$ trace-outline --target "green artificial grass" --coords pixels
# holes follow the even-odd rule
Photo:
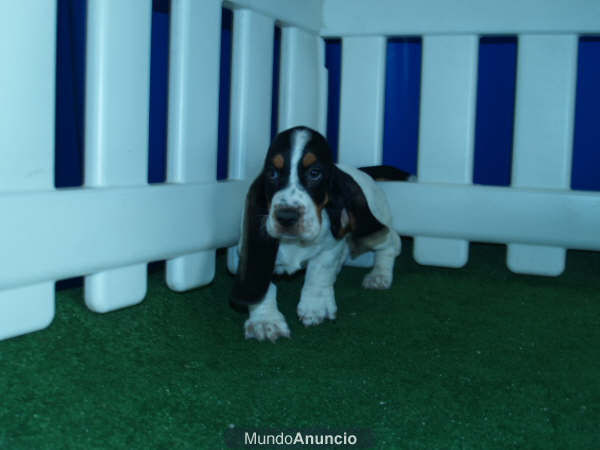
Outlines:
[[[47,330],[0,342],[0,449],[72,449],[223,448],[225,430],[243,428],[299,430],[317,428],[342,432],[359,428],[371,430],[377,448],[436,449],[523,448],[600,449],[600,253],[569,252],[565,274],[555,279],[511,274],[504,265],[504,246],[472,244],[470,262],[465,269],[443,269],[416,265],[405,240],[405,249],[397,262],[395,283],[390,291],[365,291],[359,286],[366,269],[344,268],[336,284],[338,320],[305,329],[295,316],[303,275],[278,281],[278,300],[291,328],[292,338],[275,343],[243,340],[243,316],[229,308],[227,298],[233,282],[220,255],[215,281],[209,286],[181,294],[171,292],[165,285],[162,270],[150,273],[148,297],[141,305],[103,315],[92,313],[85,308],[80,287],[57,292],[56,318]]]

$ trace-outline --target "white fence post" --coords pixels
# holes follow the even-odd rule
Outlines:
[[[253,180],[261,170],[265,155],[270,143],[271,131],[274,19],[247,9],[234,10],[232,56],[231,99],[229,138],[229,178]],[[234,246],[228,250],[228,267],[233,272],[237,271],[237,253]],[[241,219],[241,209],[237,220]]]
[[[519,37],[512,177],[511,187],[559,189],[570,189],[577,65],[578,36],[574,35],[523,35]],[[507,265],[513,272],[546,275],[558,275],[564,270],[566,249],[559,247],[546,247],[524,244],[509,244],[507,255]]]
[[[342,63],[341,72],[338,162],[358,167],[381,164],[383,156],[383,140],[386,60],[386,38],[382,36],[343,37],[342,42]],[[373,265],[374,257],[371,251],[348,261],[349,266],[368,267]]]
[[[171,5],[168,114],[167,169],[167,181],[173,183],[216,182],[218,138],[220,38],[221,26],[221,0],[173,0]],[[170,289],[182,291],[207,284],[213,279],[215,272],[215,250],[210,250],[169,259],[166,265],[166,279]]]
[[[0,192],[17,191],[52,190],[54,186],[54,169],[56,30],[57,5],[55,0],[40,2],[36,0],[3,1],[0,11],[0,59],[3,63],[0,75]],[[48,281],[33,285],[0,291],[0,340],[44,328],[51,322],[54,316],[54,281]]]
[[[87,18],[85,134],[85,186],[97,188],[132,185],[147,184],[148,156],[149,86],[152,0],[89,0]],[[132,266],[104,271],[85,277],[85,301],[89,308],[98,312],[105,312],[138,303],[145,297],[147,286],[147,273],[146,264],[137,264]]]
[[[322,69],[322,60],[319,59],[321,38],[317,35],[295,27],[286,26],[281,29],[281,42],[279,88],[278,125],[278,132],[294,126],[302,125],[317,129],[321,127],[320,120],[320,89]]]
[[[479,39],[476,35],[443,36],[424,36],[423,41],[423,50],[418,160],[418,178],[420,182],[435,182],[468,184],[472,183],[478,59],[478,47]],[[468,260],[469,241],[464,240],[416,236],[414,243],[414,256],[417,262],[424,264],[458,267],[463,266]],[[429,211],[431,221],[445,221],[444,217],[439,216],[437,211]]]
[[[374,37],[343,37],[342,42],[342,54],[339,139],[338,160],[343,163],[354,166],[378,165],[382,162],[385,89],[386,51],[386,38],[382,36]]]

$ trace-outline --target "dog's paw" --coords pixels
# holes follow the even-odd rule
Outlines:
[[[290,338],[290,331],[284,317],[280,312],[267,315],[262,315],[247,319],[244,325],[245,337],[247,339],[256,339],[259,341],[269,340],[274,343],[278,338],[283,337]]]
[[[300,303],[298,304],[297,311],[298,317],[305,326],[319,325],[325,319],[335,320],[337,311],[337,308],[333,294],[333,288],[325,290],[312,290],[309,292],[303,293]]]
[[[379,289],[381,290],[390,288],[393,280],[393,275],[384,273],[377,271],[372,271],[364,277],[362,282],[362,286],[367,289]]]

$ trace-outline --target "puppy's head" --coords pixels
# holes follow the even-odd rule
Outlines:
[[[322,211],[328,202],[328,193],[334,164],[331,152],[325,138],[317,132],[305,127],[296,127],[278,134],[269,149],[264,164],[263,175],[269,211],[266,226],[267,234],[276,239],[296,239],[310,242],[320,234],[322,219]]]
[[[246,305],[259,302],[265,295],[272,277],[280,241],[289,240],[299,240],[309,243],[319,236],[323,225],[323,209],[326,209],[330,232],[338,240],[350,233],[350,237],[358,243],[385,228],[372,214],[361,186],[348,174],[336,167],[329,147],[324,137],[317,132],[305,127],[295,127],[278,134],[269,148],[262,171],[254,181],[247,193],[239,251],[240,260],[232,295],[232,303]]]

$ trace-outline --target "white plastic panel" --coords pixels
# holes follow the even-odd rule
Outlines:
[[[379,0],[375,1],[355,0],[324,0],[322,35],[335,37],[349,35],[388,35],[469,34],[560,33],[600,33],[600,3],[596,0],[462,0],[458,1],[438,0]]]
[[[150,39],[152,4],[151,0],[88,0],[87,16],[86,73],[85,140],[85,186],[101,188],[110,186],[143,185],[147,182],[148,157]],[[95,312],[105,312],[139,303],[145,297],[147,272],[145,263],[87,276],[84,283],[86,305]]]
[[[512,177],[512,187],[559,189],[570,189],[577,65],[578,36],[574,35],[555,36],[543,35],[527,35],[519,37]],[[564,270],[566,252],[565,248],[535,246],[522,244],[510,244],[507,253],[507,264],[513,272],[546,275],[558,275]]]
[[[347,37],[342,40],[342,55],[340,109],[340,119],[338,161],[356,167],[376,164],[380,164],[382,159],[383,139],[383,123],[385,92],[386,44],[385,37]]]
[[[446,237],[477,241],[500,243],[528,243],[537,245],[564,246],[575,249],[590,250],[600,250],[600,195],[594,192],[497,187],[476,185],[403,183],[399,182],[380,182],[388,197],[395,199],[391,204],[396,229],[402,234]],[[432,220],[431,211],[436,211],[437,220]]]
[[[172,0],[171,7],[170,41],[168,138],[167,143],[167,181],[171,183],[214,182],[216,178],[218,137],[218,113],[220,46],[221,0]],[[177,291],[183,291],[207,284],[213,279],[215,272],[215,250],[181,256],[166,262],[166,281],[170,288]]]
[[[238,239],[240,230],[239,219],[245,193],[249,185],[248,181],[192,184],[167,184],[95,189],[62,189],[58,191],[0,194],[0,211],[4,212],[0,225],[0,246],[4,260],[11,262],[1,268],[0,289],[93,273],[108,269],[156,260],[167,259],[180,255],[233,245]]]
[[[253,180],[262,169],[266,153],[270,144],[271,130],[274,24],[274,19],[250,10],[241,9],[234,11],[232,51],[231,100],[229,138],[229,178]],[[228,266],[232,271],[237,265],[237,253],[234,247],[228,250]],[[243,208],[239,208],[236,221],[239,233],[241,217]]]
[[[295,27],[283,27],[281,33],[281,40],[278,121],[278,132],[297,125],[303,125],[316,129],[320,128],[320,86],[323,61],[320,57],[320,50],[321,38],[317,35],[305,31]]]
[[[424,36],[423,44],[418,165],[418,178],[420,182],[463,183],[468,185],[472,182],[478,55],[478,36]],[[415,237],[414,248],[414,257],[420,264],[460,267],[468,261],[468,241],[444,239],[437,237]],[[437,210],[429,210],[430,221],[445,221]]]
[[[56,1],[50,0],[41,3],[36,0],[24,0],[16,2],[3,2],[0,17],[0,61],[4,62],[0,74],[0,196],[9,191],[53,190],[54,148],[56,10]],[[35,285],[0,291],[0,339],[6,338],[45,328],[54,318],[54,281],[45,281]],[[0,279],[13,263],[13,259],[3,251],[5,247],[1,247],[3,256],[0,265]],[[30,250],[36,250],[32,243],[26,242]],[[3,210],[2,222],[10,211]],[[8,235],[6,239],[14,239],[15,235]]]

